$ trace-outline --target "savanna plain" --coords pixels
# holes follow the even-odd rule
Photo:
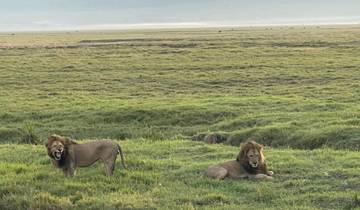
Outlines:
[[[360,209],[360,25],[343,26],[320,26],[183,29],[99,31],[0,33],[0,209]],[[128,169],[122,168],[118,157],[114,177],[105,177],[102,163],[78,169],[75,177],[65,178],[61,171],[53,167],[44,147],[45,139],[53,133],[71,137],[80,142],[106,138],[118,141],[123,147]],[[215,180],[203,177],[202,173],[209,165],[236,158],[240,143],[251,137],[265,145],[265,154],[269,167],[275,174],[272,181],[230,180]],[[216,134],[227,137],[221,144],[208,144],[203,141],[205,136]]]

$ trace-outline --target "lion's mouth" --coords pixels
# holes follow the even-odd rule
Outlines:
[[[250,163],[250,165],[254,168],[256,168],[258,165],[258,163]]]
[[[53,155],[55,160],[60,160],[62,155],[63,150],[56,150]]]

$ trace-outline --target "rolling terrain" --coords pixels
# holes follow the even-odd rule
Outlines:
[[[42,137],[52,133],[58,133],[76,138],[101,138],[132,139],[137,138],[168,139],[188,137],[201,133],[225,132],[234,137],[230,144],[237,144],[250,136],[254,136],[267,145],[310,149],[325,146],[336,148],[359,149],[360,141],[359,121],[360,79],[360,50],[360,27],[293,27],[184,30],[84,32],[0,34],[0,142],[19,141],[29,128]]]
[[[360,25],[347,26],[243,28],[109,31],[20,33],[0,33],[0,209],[360,209],[360,103]],[[62,173],[51,165],[43,144],[49,134],[55,133],[81,140],[108,138],[118,140],[123,146],[129,169],[123,170],[118,159],[115,177],[106,178],[101,164],[78,170],[75,178],[64,178]],[[238,145],[251,136],[266,146],[265,152],[269,165],[275,171],[275,179],[269,182],[239,181],[228,180],[218,181],[202,177],[202,173],[209,165],[234,158],[238,152]],[[218,133],[228,136],[223,145],[213,145],[192,141],[190,137]]]

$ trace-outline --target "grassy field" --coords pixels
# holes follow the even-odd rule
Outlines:
[[[89,168],[79,168],[74,178],[64,178],[62,172],[52,166],[43,146],[5,145],[0,145],[0,209],[235,209],[360,209],[360,164],[358,152],[336,151],[329,149],[314,150],[266,149],[265,152],[270,168],[274,169],[275,177],[273,181],[258,182],[245,180],[237,181],[228,180],[218,181],[203,177],[202,173],[209,165],[234,158],[239,149],[231,146],[211,145],[198,142],[180,140],[166,141],[136,140],[121,141],[127,159],[128,169],[124,170],[121,166],[118,158],[114,177],[109,178],[104,175],[103,165],[97,164]]]
[[[15,33],[0,33],[0,209],[290,209],[360,209],[360,47],[360,25],[348,26],[198,29],[71,32]],[[60,171],[53,168],[42,144],[48,135],[55,133],[79,139],[109,138],[121,141],[129,167],[128,171],[118,167],[113,178],[105,178],[102,164],[78,170],[76,177],[65,179]],[[249,137],[254,137],[259,142],[265,144],[269,164],[276,174],[274,180],[269,182],[239,181],[217,181],[202,177],[201,172],[212,164],[234,158],[238,150],[238,145]],[[211,133],[219,133],[228,135],[225,145],[209,145],[202,142],[189,141],[191,136]],[[40,145],[13,144],[36,140]]]
[[[227,143],[237,145],[249,136],[255,136],[259,141],[268,145],[311,149],[325,147],[360,149],[360,70],[360,26],[328,27],[295,27],[211,29],[89,32],[0,34],[0,141],[4,143],[17,141],[30,129],[42,138],[53,132],[77,138],[106,137],[120,139],[148,138],[153,139],[175,139],[201,133],[226,132],[233,137]]]

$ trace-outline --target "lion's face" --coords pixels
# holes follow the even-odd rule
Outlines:
[[[64,146],[60,141],[56,141],[52,143],[50,147],[50,152],[55,160],[60,160],[64,152]]]
[[[265,158],[263,154],[263,146],[259,144],[254,141],[249,141],[247,142],[241,146],[241,149],[237,159],[247,170],[255,170],[265,163]]]
[[[255,149],[256,148],[252,148],[247,151],[246,156],[248,160],[249,165],[254,168],[257,168],[258,166],[262,161],[262,156],[259,150]]]
[[[69,147],[74,144],[78,144],[76,142],[69,138],[60,136],[55,134],[52,135],[47,138],[47,142],[45,142],[45,146],[47,150],[47,154],[51,159],[52,163],[58,168],[62,168],[66,166],[67,162]]]

